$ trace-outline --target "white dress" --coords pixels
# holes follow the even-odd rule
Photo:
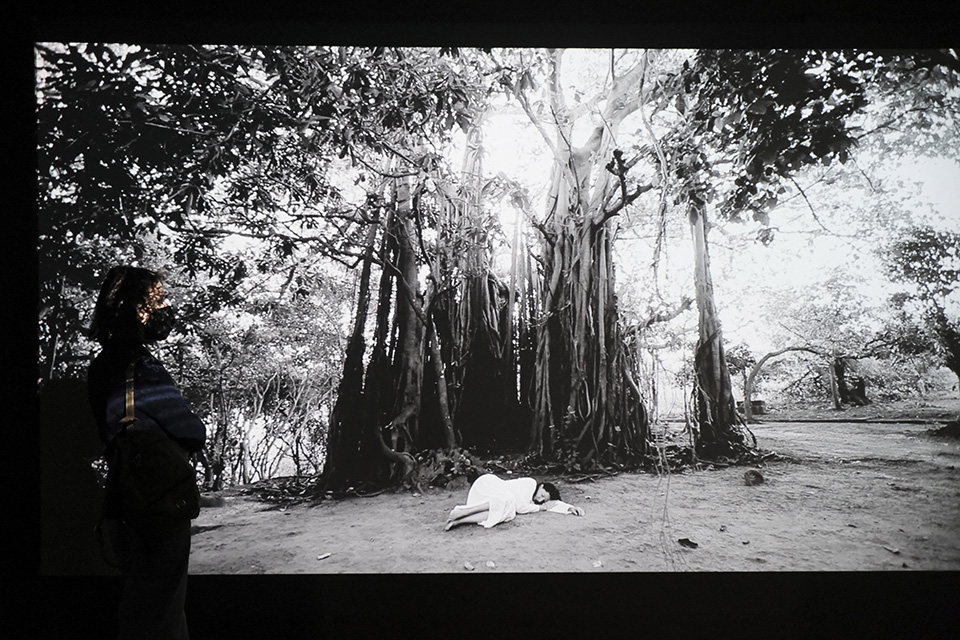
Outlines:
[[[525,477],[508,480],[504,480],[492,474],[484,474],[476,479],[469,490],[467,498],[467,507],[487,502],[489,506],[488,517],[479,524],[486,528],[492,527],[499,523],[513,520],[517,514],[533,513],[539,510],[539,506],[533,502],[533,496],[538,483],[534,478]]]

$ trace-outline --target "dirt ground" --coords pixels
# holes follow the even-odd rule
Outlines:
[[[192,574],[442,573],[473,572],[861,571],[960,570],[960,439],[931,434],[941,420],[955,419],[960,405],[956,400],[922,406],[892,407],[881,415],[874,406],[845,412],[812,412],[807,419],[841,418],[850,422],[782,422],[775,412],[751,428],[761,448],[782,456],[758,468],[765,481],[751,487],[744,482],[745,467],[653,474],[625,474],[574,483],[553,477],[565,501],[585,508],[585,517],[544,513],[522,515],[488,530],[472,524],[444,532],[445,515],[456,505],[465,502],[466,488],[390,493],[369,497],[281,507],[260,501],[235,489],[224,493],[224,506],[204,509],[195,523],[190,570]]]

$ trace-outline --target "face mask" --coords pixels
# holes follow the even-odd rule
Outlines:
[[[145,341],[152,342],[164,340],[170,333],[175,325],[176,310],[170,306],[155,309],[144,324],[143,333]]]

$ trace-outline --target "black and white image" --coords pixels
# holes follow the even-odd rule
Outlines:
[[[100,348],[90,331],[99,291],[115,266],[160,274],[163,300],[142,296],[142,322],[176,308],[169,335],[146,346],[205,429],[205,440],[188,452],[200,494],[200,514],[190,522],[189,575],[842,571],[954,571],[960,568],[960,388],[960,58],[956,49],[905,50],[505,48],[40,42],[35,46],[38,135],[39,360],[41,408],[41,572],[46,575],[112,574],[95,532],[108,462],[87,395],[87,371]],[[472,484],[489,474],[532,495],[489,489],[477,506],[467,501]]]

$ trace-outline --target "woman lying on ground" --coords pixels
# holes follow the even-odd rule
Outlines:
[[[562,502],[557,488],[552,483],[539,483],[533,478],[525,477],[508,480],[504,480],[492,474],[484,474],[476,479],[469,490],[466,504],[456,506],[450,513],[445,527],[445,531],[462,524],[479,524],[487,529],[500,523],[513,520],[516,515],[544,511],[583,516],[585,512],[580,508]]]

